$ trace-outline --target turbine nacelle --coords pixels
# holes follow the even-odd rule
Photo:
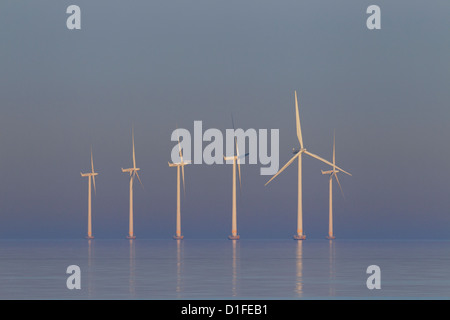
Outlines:
[[[173,167],[184,166],[192,163],[190,162],[192,161],[183,161],[185,162],[173,163],[168,162],[169,167]]]
[[[84,177],[92,176],[96,176],[99,174],[94,172],[95,173],[81,173],[80,171],[81,176]]]
[[[300,152],[302,153],[306,151],[306,148],[297,149],[293,148],[292,151],[293,154],[296,154]]]
[[[138,171],[141,169],[139,168],[133,168],[123,169],[124,168],[120,169],[123,171],[121,172],[130,172],[130,174],[134,172],[134,171]]]
[[[223,156],[223,157],[225,161],[236,160],[242,159],[248,156],[250,154],[248,153],[247,153],[243,155],[227,156]]]

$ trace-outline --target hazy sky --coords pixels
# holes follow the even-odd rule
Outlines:
[[[145,189],[135,184],[135,235],[142,238],[169,238],[175,233],[176,170],[167,166],[172,146],[170,136],[176,125],[193,131],[193,120],[202,120],[204,128],[231,129],[230,113],[234,114],[237,128],[280,129],[280,166],[290,159],[292,147],[298,147],[295,129],[294,90],[298,90],[304,143],[309,151],[331,160],[333,130],[336,130],[337,164],[354,175],[339,177],[346,197],[342,198],[336,186],[334,195],[335,233],[338,238],[450,238],[450,147],[450,80],[449,1],[217,1],[11,1],[0,2],[0,238],[84,237],[87,229],[87,180],[79,175],[89,170],[89,151],[92,144],[97,178],[97,193],[93,200],[93,231],[97,238],[124,238],[128,230],[128,176],[119,169],[131,166],[131,125],[134,124],[137,162]],[[268,186],[263,185],[271,177],[259,175],[260,165],[243,165],[242,170],[243,194],[238,196],[238,230],[242,238],[290,238],[295,232],[297,197],[297,168],[294,164]],[[186,238],[224,238],[230,233],[232,167],[228,165],[191,165],[186,168],[186,198],[182,199],[182,231]],[[328,181],[319,170],[328,168],[317,161],[304,157],[304,231],[308,238],[324,238],[328,229]],[[71,31],[66,28],[66,9],[71,3],[81,7],[81,30]],[[366,27],[366,8],[372,4],[381,6],[381,30],[370,31]]]

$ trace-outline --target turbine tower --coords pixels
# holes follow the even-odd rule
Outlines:
[[[80,173],[82,177],[88,177],[88,226],[87,239],[92,239],[94,238],[92,234],[92,224],[91,205],[91,181],[92,179],[94,190],[94,192],[96,192],[95,181],[95,176],[99,174],[94,172],[93,158],[92,151],[92,146],[91,148],[91,170],[93,170],[89,173]]]
[[[238,171],[240,188],[242,187],[241,180],[240,159],[245,158],[248,154],[248,153],[244,155],[240,156],[239,153],[236,136],[234,137],[236,150],[236,155],[225,157],[224,155],[224,160],[227,161],[232,160],[233,162],[232,197],[232,230],[231,234],[228,238],[231,240],[239,240],[240,238],[237,232],[237,225],[236,202],[236,163],[238,167]],[[232,118],[233,128],[235,132],[234,121],[233,116]]]
[[[333,163],[332,170],[326,171],[321,171],[323,175],[329,174],[329,228],[328,235],[326,238],[331,240],[336,238],[335,237],[333,233],[333,215],[332,196],[332,184],[333,176],[335,177],[336,181],[338,184],[342,194],[344,197],[344,194],[339,181],[337,174],[340,171],[336,169],[335,160],[335,135],[333,138]],[[344,172],[345,173],[349,174],[350,173]]]
[[[130,192],[129,209],[129,234],[127,235],[127,239],[134,239],[136,238],[134,234],[133,227],[133,183],[135,175],[138,179],[141,185],[142,185],[142,183],[138,174],[138,171],[141,169],[136,167],[135,151],[134,138],[134,129],[132,129],[132,134],[133,156],[133,166],[132,168],[124,169],[122,167],[122,172],[128,172],[130,175],[130,181],[129,188]]]
[[[180,167],[181,167],[183,186],[183,190],[185,193],[185,189],[184,166],[191,163],[189,162],[191,161],[184,161],[180,144],[179,135],[178,137],[178,144],[179,150],[180,162],[176,163],[172,163],[168,162],[169,167],[177,167],[177,204],[176,227],[176,233],[173,237],[174,240],[181,240],[185,237],[181,234],[181,224],[180,201]],[[177,131],[178,133],[178,129],[177,127]]]
[[[297,233],[292,237],[296,240],[302,240],[306,239],[306,235],[303,234],[302,207],[302,155],[305,154],[311,157],[321,161],[331,166],[333,166],[333,164],[326,160],[306,150],[303,143],[300,121],[299,116],[297,96],[297,92],[295,90],[295,103],[296,121],[296,125],[297,137],[300,144],[300,150],[293,149],[293,153],[295,154],[278,172],[265,184],[266,186],[274,179],[283,171],[295,160],[298,158],[298,195],[297,218]],[[347,172],[337,166],[334,165],[339,170],[348,174]]]

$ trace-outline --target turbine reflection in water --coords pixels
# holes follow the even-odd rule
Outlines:
[[[177,298],[181,298],[181,294],[183,291],[183,283],[182,278],[183,266],[182,262],[183,256],[183,243],[181,240],[177,240],[177,282],[176,288]]]
[[[237,284],[237,272],[238,274],[237,265],[237,261],[239,257],[239,242],[236,240],[232,240],[232,296],[235,297],[238,295]]]
[[[89,239],[88,242],[88,296],[91,297],[92,295],[92,274],[93,270],[92,265],[92,259],[93,245],[92,241],[94,240]]]
[[[297,241],[296,256],[296,283],[295,292],[298,297],[302,297],[303,293],[303,276],[302,271],[303,273],[302,256],[302,250],[303,242],[301,241]]]
[[[334,261],[335,257],[335,248],[334,241],[330,239],[329,242],[329,296],[334,296],[336,295],[335,282],[336,278],[335,271],[335,265]]]
[[[135,244],[133,239],[129,239],[129,266],[130,270],[129,281],[129,292],[132,298],[133,297],[135,296]]]

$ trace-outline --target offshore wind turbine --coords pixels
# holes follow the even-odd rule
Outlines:
[[[325,171],[321,170],[322,174],[324,175],[329,174],[329,228],[328,235],[326,238],[331,240],[336,238],[335,237],[333,233],[333,221],[332,190],[332,184],[333,176],[335,177],[336,181],[338,184],[342,194],[344,196],[337,174],[340,171],[336,169],[335,160],[335,135],[333,138],[333,163],[332,170]],[[345,173],[350,175],[350,174],[344,171],[343,172]]]
[[[240,238],[237,232],[237,223],[236,202],[236,163],[238,167],[238,172],[239,178],[240,190],[242,188],[241,179],[240,160],[248,155],[248,153],[244,155],[240,156],[238,147],[237,142],[236,136],[234,137],[235,143],[236,155],[225,157],[224,155],[224,160],[227,161],[232,160],[233,162],[232,197],[232,230],[231,235],[227,237],[231,240],[239,240]],[[232,116],[233,129],[235,132],[234,120]]]
[[[138,174],[138,171],[141,169],[136,167],[135,149],[134,138],[134,129],[132,129],[132,133],[133,157],[133,166],[132,168],[124,169],[122,167],[122,172],[128,172],[130,175],[130,181],[129,188],[130,192],[129,207],[129,234],[127,235],[127,239],[134,239],[136,238],[134,234],[133,225],[133,185],[134,177],[137,177],[141,185],[142,185],[142,183]]]
[[[300,144],[300,150],[293,149],[293,153],[295,154],[278,172],[265,184],[266,186],[282,172],[295,160],[298,159],[298,195],[297,218],[297,233],[292,237],[296,240],[302,240],[306,239],[306,235],[303,234],[302,207],[302,155],[304,154],[321,161],[331,166],[333,166],[333,164],[326,160],[306,150],[303,143],[300,121],[298,108],[297,93],[295,90],[295,103],[296,121],[296,125],[297,137]],[[347,172],[337,166],[334,165],[339,170],[348,174]]]
[[[181,167],[183,186],[183,190],[185,193],[185,189],[184,166],[191,163],[189,162],[191,161],[184,161],[183,158],[182,151],[180,143],[179,136],[178,137],[178,144],[179,150],[180,162],[176,163],[172,163],[168,162],[169,167],[176,167],[177,169],[177,201],[176,224],[176,233],[173,237],[174,240],[181,240],[185,237],[181,234],[181,224],[180,201],[180,169]],[[177,127],[177,131],[178,133],[178,129]]]
[[[82,177],[88,177],[88,226],[87,239],[92,239],[94,238],[92,234],[92,224],[91,205],[91,181],[92,179],[94,190],[94,192],[96,192],[95,181],[95,176],[99,174],[94,171],[93,159],[92,148],[91,146],[91,172],[89,173],[80,173]]]

